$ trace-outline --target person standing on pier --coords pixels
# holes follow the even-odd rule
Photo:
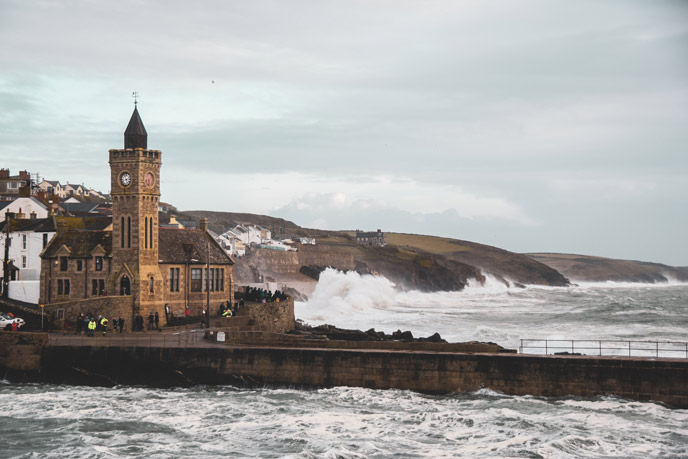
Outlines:
[[[123,332],[124,322],[124,318],[120,316],[118,320],[119,329],[119,333],[122,334]]]

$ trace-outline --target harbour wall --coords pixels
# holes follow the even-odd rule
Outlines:
[[[0,367],[10,380],[36,380],[58,383],[105,385],[132,384],[164,387],[203,384],[267,385],[305,387],[355,386],[376,389],[403,389],[436,394],[470,391],[487,388],[507,394],[555,397],[566,396],[592,397],[602,395],[612,395],[633,400],[661,402],[677,408],[688,408],[688,360],[581,356],[538,356],[498,353],[471,353],[360,349],[334,349],[264,346],[212,345],[208,347],[74,346],[41,345],[40,334],[35,334],[38,338],[32,345],[26,337],[21,344],[0,337],[0,355],[6,356],[21,346],[25,346],[23,358],[13,361],[0,358]],[[14,334],[25,337],[30,334]]]

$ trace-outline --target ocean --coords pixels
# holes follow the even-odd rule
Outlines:
[[[578,457],[688,457],[688,410],[674,410],[656,403],[629,401],[613,397],[596,398],[509,396],[485,389],[474,392],[437,396],[397,390],[374,390],[344,387],[316,390],[284,388],[245,389],[228,386],[206,386],[165,390],[140,387],[98,388],[40,384],[17,384],[0,381],[0,458],[104,458],[109,457],[190,458],[309,458]],[[472,285],[461,292],[403,292],[383,278],[327,270],[308,303],[297,303],[296,316],[310,324],[329,323],[340,327],[386,331],[409,330],[416,336],[428,336],[436,332],[449,341],[490,341],[515,350],[523,339],[580,340],[688,341],[688,285],[675,283],[661,285],[608,283],[579,285],[563,288],[509,288],[491,278],[484,286]]]

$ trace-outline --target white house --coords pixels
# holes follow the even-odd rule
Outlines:
[[[231,255],[240,257],[245,256],[246,248],[252,245],[258,245],[270,242],[271,238],[271,231],[257,225],[236,225],[235,227],[228,230],[215,238],[225,249]]]
[[[17,220],[13,219],[9,221],[9,255],[10,267],[8,296],[13,299],[37,304],[39,296],[41,262],[40,254],[55,234],[56,230],[54,217],[39,219],[25,219]],[[2,221],[0,225],[0,246],[4,254],[5,245],[7,241],[7,229],[8,221]],[[5,275],[0,270],[0,277]]]
[[[23,219],[29,219],[33,218],[38,219],[43,219],[47,217],[49,212],[47,206],[34,197],[20,197],[12,201],[0,201],[0,222],[5,220],[8,213],[14,216],[12,218]]]
[[[52,181],[44,180],[38,184],[39,189],[43,191],[48,194],[53,194],[61,198],[63,198],[67,195],[63,187],[59,181]]]

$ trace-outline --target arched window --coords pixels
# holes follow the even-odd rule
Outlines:
[[[127,217],[127,248],[131,248],[131,217]]]
[[[144,248],[148,248],[149,239],[148,236],[148,217],[145,217],[144,228],[145,235],[144,240]]]
[[[149,280],[149,287],[150,293],[154,293],[154,277],[151,276]]]
[[[154,247],[153,242],[153,219],[152,216],[149,220],[149,226],[150,226],[149,230],[150,240],[149,247],[152,248]]]
[[[129,295],[131,294],[130,289],[130,281],[127,275],[124,275],[120,280],[120,295]]]
[[[121,234],[121,248],[124,248],[125,246],[125,220],[123,216],[121,218],[120,232]]]

